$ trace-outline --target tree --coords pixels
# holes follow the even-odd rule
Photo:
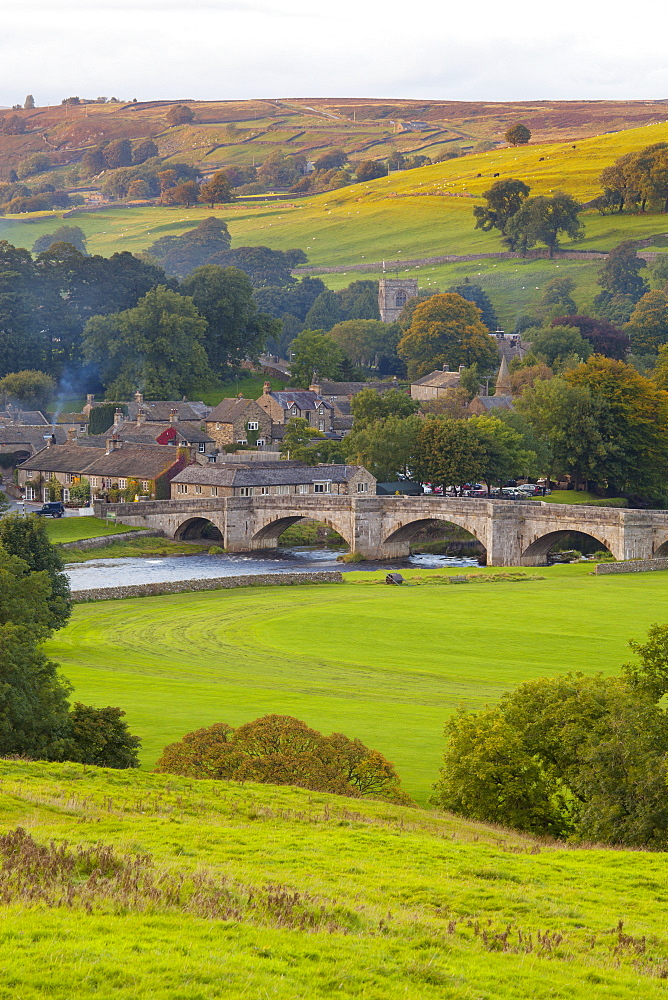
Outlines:
[[[195,115],[191,109],[185,105],[179,104],[171,106],[167,113],[166,118],[168,125],[175,126],[183,124],[187,124],[194,121]]]
[[[44,410],[55,393],[57,383],[53,377],[43,372],[27,370],[8,374],[0,380],[0,401],[5,408],[8,403],[14,403],[25,409],[38,410]]]
[[[411,801],[400,787],[399,778],[392,764],[379,753],[337,732],[328,737],[290,716],[268,715],[234,729],[221,722],[188,734],[179,742],[166,746],[156,766],[156,771],[183,775],[194,778],[233,779],[285,785],[292,785],[356,797],[367,795],[406,804]]]
[[[620,213],[626,205],[636,203],[639,197],[636,184],[636,178],[634,174],[634,153],[629,153],[617,159],[614,163],[603,170],[599,179],[604,188],[604,194],[608,203],[612,207],[616,204]]]
[[[292,276],[293,268],[307,260],[305,254],[299,248],[285,251],[273,250],[263,246],[237,248],[213,254],[206,262],[225,267],[237,267],[248,274],[254,287],[258,288],[270,286],[291,286],[295,280]]]
[[[125,712],[117,707],[96,708],[76,702],[69,713],[68,721],[61,754],[63,760],[119,769],[139,768],[138,753],[142,741],[128,731],[127,723],[123,719]]]
[[[17,556],[26,563],[31,573],[44,573],[48,576],[50,591],[47,600],[49,611],[49,628],[55,630],[63,627],[67,622],[71,614],[71,595],[69,581],[63,570],[63,561],[58,551],[50,542],[44,521],[35,515],[24,517],[17,515],[9,515],[0,519],[0,545],[11,555]]]
[[[490,332],[494,332],[498,327],[498,320],[493,306],[487,294],[481,286],[470,282],[470,278],[465,278],[463,283],[454,286],[448,289],[448,292],[456,294],[476,305],[481,310],[481,320]]]
[[[507,130],[504,134],[505,141],[513,146],[524,145],[529,143],[531,136],[531,132],[527,127],[520,123],[518,123]]]
[[[83,230],[77,226],[69,226],[63,225],[48,234],[44,234],[37,239],[33,245],[32,250],[32,254],[39,254],[50,249],[55,243],[68,243],[73,246],[83,255],[87,255],[87,239]]]
[[[347,459],[351,464],[362,465],[380,481],[384,482],[395,481],[398,475],[408,476],[416,450],[418,435],[422,422],[421,418],[416,415],[402,417],[396,414],[390,414],[383,419],[365,422],[359,426],[355,424],[351,432],[344,439],[343,443]]]
[[[558,235],[564,232],[574,242],[584,237],[584,224],[577,218],[582,206],[564,192],[558,192],[551,197],[541,196],[527,198],[519,210],[513,215],[506,228],[506,241],[511,249],[518,250],[525,256],[527,250],[539,242],[547,246],[551,259],[559,248]]]
[[[564,277],[550,279],[544,287],[538,303],[538,311],[543,315],[555,315],[555,313],[568,315],[577,313],[577,307],[572,295],[576,283],[572,278]]]
[[[113,169],[130,166],[133,161],[131,140],[125,139],[117,139],[112,141],[104,147],[103,154],[107,168]]]
[[[369,425],[377,421],[381,421],[391,416],[403,418],[416,414],[420,406],[419,401],[412,399],[408,394],[397,389],[392,389],[382,394],[371,388],[362,390],[351,399],[351,410],[356,428]]]
[[[481,475],[482,480],[490,487],[494,484],[501,485],[511,478],[528,475],[533,470],[536,458],[536,454],[526,448],[522,434],[499,418],[491,415],[484,415],[471,418],[470,422],[483,446],[485,453]]]
[[[445,417],[428,417],[423,421],[418,434],[414,464],[415,476],[419,481],[433,483],[443,487],[454,486],[462,487],[466,482],[474,482],[481,477],[484,471],[486,455],[485,448],[472,422]]]
[[[566,325],[551,325],[551,326],[529,330],[533,353],[555,371],[562,369],[566,363],[574,357],[580,360],[587,360],[592,351],[589,341],[585,340],[574,326]]]
[[[311,330],[318,329],[328,331],[345,319],[337,295],[329,290],[324,290],[314,301],[305,318],[306,327]]]
[[[103,151],[101,147],[98,146],[86,151],[83,155],[81,161],[81,166],[85,176],[91,177],[99,175],[106,168],[106,163]]]
[[[35,102],[34,98],[32,94],[28,94],[25,99],[23,106],[25,110],[31,110],[35,108]]]
[[[159,152],[158,148],[154,141],[150,139],[143,139],[132,143],[132,164],[139,165],[158,156]]]
[[[128,398],[140,384],[148,398],[174,399],[189,393],[211,377],[204,342],[208,323],[198,312],[191,298],[179,294],[163,286],[158,286],[147,293],[134,308],[104,316],[93,316],[86,325],[82,345],[85,357],[98,365],[105,387],[111,399]]]
[[[645,260],[638,256],[635,241],[627,240],[620,243],[609,253],[605,263],[599,271],[598,283],[603,290],[594,298],[594,306],[598,314],[613,322],[627,322],[635,305],[649,289],[639,271],[647,266]]]
[[[375,160],[367,160],[359,163],[356,168],[356,178],[358,182],[364,182],[373,180],[387,175],[387,169],[382,162]]]
[[[664,497],[668,468],[668,393],[657,388],[654,382],[640,375],[633,366],[594,354],[587,362],[566,373],[565,378],[569,384],[586,388],[602,407],[600,422],[602,436],[607,451],[601,477],[606,479],[614,495],[625,495],[648,499]]]
[[[17,172],[19,179],[25,179],[39,173],[50,169],[51,163],[50,157],[43,153],[34,153],[18,163]]]
[[[298,180],[301,175],[302,162],[293,156],[287,155],[282,151],[278,150],[271,153],[258,169],[257,173],[259,181],[269,188],[289,188]]]
[[[26,125],[23,119],[16,115],[12,115],[2,121],[2,132],[7,135],[21,135],[26,133]]]
[[[511,367],[511,383],[513,396],[521,396],[525,389],[533,387],[537,381],[546,380],[550,380],[553,376],[552,370],[543,362],[536,361],[536,363],[524,365],[513,369]]]
[[[572,475],[576,483],[604,480],[606,471],[606,461],[609,449],[605,439],[603,423],[603,404],[585,385],[571,385],[559,377],[548,381],[539,380],[524,390],[520,398],[515,401],[515,409],[528,423],[538,443],[540,452],[546,465],[543,470],[549,477],[566,472]]]
[[[348,162],[348,154],[342,149],[337,147],[329,150],[324,153],[316,159],[314,165],[316,170],[321,171],[329,170],[343,166]]]
[[[582,337],[590,343],[593,353],[599,354],[621,361],[625,360],[629,350],[630,341],[627,333],[602,318],[583,315],[564,315],[555,317],[552,321],[552,326],[571,326],[577,329]]]
[[[275,286],[264,286],[256,289],[254,294],[259,309],[280,320],[288,314],[294,317],[303,323],[309,310],[321,292],[325,291],[325,286],[321,279],[306,276],[291,284]]]
[[[659,348],[668,342],[668,294],[658,290],[653,290],[647,292],[636,304],[625,330],[630,338],[631,348],[634,354],[652,354],[657,352]]]
[[[263,348],[266,338],[280,336],[278,321],[257,310],[250,279],[244,272],[236,268],[223,268],[213,265],[197,268],[181,283],[180,292],[191,298],[200,315],[204,317],[208,324],[204,339],[204,345],[212,370],[222,375],[230,364],[239,363],[246,358],[256,358]]]
[[[322,331],[304,330],[296,337],[291,346],[291,384],[295,386],[308,387],[317,378],[339,381],[343,378],[342,367],[348,359],[339,346]]]
[[[433,296],[422,302],[415,308],[410,326],[398,344],[397,351],[407,362],[409,378],[418,378],[446,364],[456,366],[477,364],[485,371],[498,363],[498,349],[480,318],[480,309],[452,292]]]
[[[203,183],[200,189],[200,200],[213,208],[215,204],[231,202],[233,199],[232,191],[224,172],[217,172],[210,180]]]
[[[180,204],[189,207],[197,203],[200,196],[200,187],[195,180],[189,180],[163,191],[161,198],[164,204]]]
[[[353,319],[337,323],[327,333],[341,348],[353,363],[369,368],[377,368],[382,358],[396,355],[396,349],[400,334],[395,324],[388,324],[372,319]]]
[[[521,180],[513,179],[496,181],[483,195],[487,202],[487,206],[476,206],[473,211],[474,216],[477,220],[475,228],[480,228],[486,231],[496,228],[505,236],[508,222],[519,210],[530,192],[530,187]]]
[[[148,248],[148,254],[158,260],[167,273],[174,274],[180,277],[184,277],[196,268],[208,264],[213,256],[229,249],[232,240],[226,223],[214,217],[209,217],[198,224],[194,229],[186,231],[179,236],[171,236],[161,237]]]
[[[280,447],[280,453],[288,459],[314,464],[309,458],[312,457],[312,444],[319,440],[324,440],[324,434],[312,427],[305,418],[291,418],[286,424]]]

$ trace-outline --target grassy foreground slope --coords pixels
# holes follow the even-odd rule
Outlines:
[[[86,703],[120,705],[127,710],[130,727],[143,738],[144,764],[151,767],[164,745],[194,729],[220,720],[237,725],[271,711],[296,716],[322,731],[347,733],[382,751],[396,765],[408,792],[424,802],[439,770],[444,720],[461,704],[474,708],[496,701],[502,692],[527,679],[574,670],[613,672],[629,658],[628,639],[642,637],[651,623],[665,621],[668,573],[592,577],[590,564],[522,570],[525,582],[484,582],[459,586],[441,585],[449,573],[402,571],[412,583],[424,578],[424,586],[386,587],[383,572],[346,573],[345,584],[227,590],[77,605],[70,624],[46,645],[75,687],[75,697]],[[485,579],[504,571],[480,570]]]
[[[632,1000],[667,996],[666,856],[634,852],[559,849],[509,832],[432,813],[279,787],[207,782],[70,765],[29,764],[5,761],[0,762],[0,836],[21,825],[37,844],[22,853],[0,842],[3,864],[0,939],[0,997],[4,1000],[88,1000],[94,998],[173,1000],[345,998],[424,1000]]]

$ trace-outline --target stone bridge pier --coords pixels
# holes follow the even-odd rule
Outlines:
[[[569,533],[581,532],[595,539],[618,560],[643,559],[668,555],[668,512],[631,510],[580,505],[562,505],[536,501],[496,501],[421,497],[322,495],[266,496],[172,500],[94,506],[98,516],[113,512],[118,520],[137,527],[158,528],[171,538],[196,538],[208,524],[217,529],[224,547],[231,552],[248,552],[277,547],[282,531],[301,519],[317,520],[341,534],[351,549],[368,559],[387,560],[408,556],[412,539],[422,529],[446,521],[469,531],[485,547],[488,566],[545,565],[550,549]]]

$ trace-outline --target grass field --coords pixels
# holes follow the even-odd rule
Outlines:
[[[211,543],[201,545],[191,542],[178,542],[167,538],[155,537],[144,537],[131,540],[112,543],[101,548],[90,549],[78,548],[63,550],[61,554],[65,563],[76,563],[98,559],[107,559],[130,558],[158,556],[185,556],[194,555],[206,552]]]
[[[23,826],[47,854],[13,855],[3,874],[0,937],[0,997],[25,1000],[219,1000],[320,1000],[331,996],[359,1000],[650,1000],[667,997],[668,940],[665,855],[604,850],[566,850],[505,831],[438,814],[280,787],[207,782],[86,767],[1,761],[0,766],[0,834]],[[115,855],[93,874],[85,853],[98,845],[110,845]]]
[[[591,564],[527,569],[525,582],[489,582],[467,586],[385,587],[383,572],[346,573],[344,585],[228,590],[77,605],[70,624],[46,645],[75,686],[75,697],[87,703],[120,705],[127,710],[131,728],[143,738],[143,764],[150,767],[164,745],[199,727],[221,720],[236,725],[270,711],[297,716],[324,732],[341,731],[381,750],[395,762],[409,792],[424,803],[439,768],[444,720],[461,704],[478,708],[527,678],[573,670],[615,672],[628,657],[627,639],[641,637],[651,623],[667,620],[668,573],[602,577],[591,576]],[[409,581],[442,581],[448,574],[406,570]]]
[[[48,536],[52,543],[59,544],[131,531],[139,530],[123,524],[118,524],[95,517],[86,516],[80,517],[44,518]]]

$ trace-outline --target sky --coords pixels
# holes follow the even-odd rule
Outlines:
[[[668,59],[664,56],[668,6],[664,0],[645,0],[632,19],[629,10],[596,0],[561,0],[557,5],[519,0],[490,0],[453,4],[448,0],[330,0],[327,4],[311,0],[153,0],[4,0],[0,52],[0,105],[9,106],[33,94],[38,105],[57,104],[66,96],[154,99],[238,99],[258,97],[379,97],[460,100],[668,99]]]

